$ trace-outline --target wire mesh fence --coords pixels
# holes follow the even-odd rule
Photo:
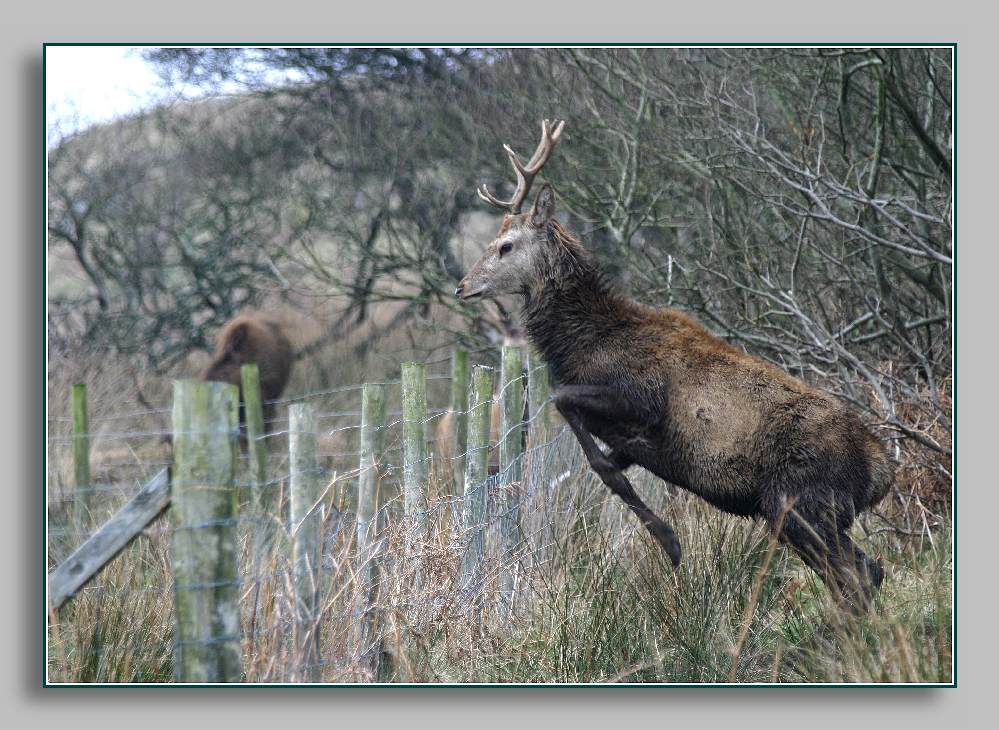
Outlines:
[[[950,547],[939,533],[927,551],[918,536],[903,544],[891,533],[873,531],[863,544],[894,570],[882,618],[846,619],[815,576],[785,551],[775,551],[764,525],[726,514],[636,468],[628,476],[649,507],[674,525],[687,557],[675,570],[623,504],[590,469],[572,433],[555,415],[542,369],[507,354],[499,368],[470,367],[466,356],[401,368],[399,379],[325,389],[276,401],[270,422],[254,427],[250,395],[244,392],[246,425],[240,423],[234,386],[196,420],[188,397],[142,409],[117,400],[113,411],[94,402],[86,419],[61,415],[49,420],[48,522],[49,604],[47,663],[50,683],[137,682],[369,683],[374,682],[887,682],[946,681],[950,676]]]
[[[566,569],[553,558],[580,509],[600,509],[606,495],[590,478],[569,479],[589,472],[570,431],[555,422],[543,366],[523,367],[518,360],[505,381],[479,365],[464,386],[446,371],[424,374],[420,419],[407,419],[402,381],[343,386],[276,402],[276,415],[257,438],[266,448],[266,474],[255,468],[250,444],[232,409],[219,442],[200,421],[186,431],[177,424],[178,405],[133,410],[89,420],[85,434],[74,419],[52,418],[49,427],[48,543],[52,571],[137,495],[161,467],[173,465],[173,504],[60,609],[49,614],[49,681],[174,681],[321,682],[426,681],[439,642],[500,632],[531,610],[532,598],[553,581],[553,572]],[[195,481],[196,499],[207,500],[203,473],[181,472],[177,457],[190,441],[217,453],[227,443],[231,478],[221,511],[187,520],[180,498]],[[181,614],[204,598],[214,613],[188,632]],[[90,482],[75,484],[78,443],[88,440]],[[191,564],[208,561],[214,570],[225,560],[215,548],[231,543],[232,569],[198,574]],[[235,609],[231,621],[218,619],[223,593]],[[374,392],[383,400],[373,421],[367,399]],[[419,474],[418,493],[407,492],[407,475]],[[191,656],[214,657],[199,664],[205,671],[189,670]],[[185,542],[197,543],[192,558],[178,558]],[[455,408],[455,391],[468,394],[466,407]],[[488,375],[488,388],[475,387],[479,373]],[[500,448],[515,438],[516,449]]]

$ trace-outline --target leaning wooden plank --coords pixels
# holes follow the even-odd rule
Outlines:
[[[141,490],[102,526],[74,551],[66,561],[49,575],[49,597],[51,610],[57,609],[69,598],[100,571],[105,565],[163,511],[170,501],[170,483],[168,469],[164,468],[145,484]]]

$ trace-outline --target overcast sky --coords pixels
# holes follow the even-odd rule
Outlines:
[[[47,46],[46,51],[46,81],[47,137],[49,146],[57,143],[61,138],[95,124],[102,123],[146,109],[168,100],[197,97],[207,92],[196,87],[184,85],[170,89],[164,88],[153,67],[144,61],[141,54],[145,47],[137,46]],[[265,72],[261,75],[268,83],[279,84],[303,80],[292,71]],[[238,92],[244,89],[236,83],[222,86],[226,92]]]
[[[143,60],[138,47],[99,46],[48,46],[46,50],[46,103],[49,141],[92,125],[135,112],[154,104],[165,94],[159,86],[159,78],[150,66]]]

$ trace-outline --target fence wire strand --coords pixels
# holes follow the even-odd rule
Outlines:
[[[401,432],[411,424],[400,410],[388,410],[385,423],[368,425],[371,432],[385,434],[373,464],[360,466],[361,411],[355,408],[322,408],[324,397],[360,391],[364,384],[340,386],[273,401],[277,407],[310,402],[320,427],[309,434],[318,442],[316,467],[308,471],[322,483],[321,496],[295,525],[286,510],[274,515],[260,513],[255,493],[279,493],[286,501],[293,474],[286,446],[293,429],[287,416],[274,417],[259,440],[268,446],[267,479],[256,479],[246,448],[240,449],[234,486],[241,506],[234,516],[179,525],[170,514],[147,527],[138,541],[70,601],[79,610],[149,611],[169,629],[171,594],[232,589],[239,593],[246,681],[370,681],[380,677],[379,653],[400,631],[411,638],[448,617],[487,622],[500,610],[508,612],[529,593],[532,576],[552,569],[549,554],[558,537],[557,529],[578,507],[581,494],[561,495],[568,475],[582,471],[582,457],[567,427],[549,423],[553,410],[548,399],[503,431],[495,418],[487,446],[488,475],[482,483],[467,483],[467,493],[454,492],[469,476],[454,472],[482,449],[453,450],[458,420],[489,406],[497,416],[512,385],[522,385],[525,411],[529,385],[542,365],[498,386],[492,398],[457,409],[431,406],[417,423],[425,428],[425,457],[407,460]],[[49,565],[56,566],[117,508],[136,495],[153,472],[170,462],[168,439],[203,434],[146,428],[105,428],[128,419],[157,418],[172,411],[166,406],[115,414],[91,420],[92,484],[72,484],[68,477],[49,476]],[[176,583],[168,571],[170,544],[176,534],[228,529],[238,536],[239,573],[231,580]],[[222,645],[238,640],[231,632],[211,633],[178,643],[169,630],[162,630],[157,641],[93,643],[73,647],[75,662],[88,655],[99,662],[130,655],[157,656],[166,667],[180,651],[196,646]],[[320,550],[311,577],[318,602],[314,615],[301,616],[300,567],[293,560],[291,547],[301,528],[310,519],[320,521]],[[375,474],[379,501],[367,545],[360,544],[357,484],[366,469]],[[427,475],[419,505],[407,514],[402,484],[405,472],[419,466]],[[66,421],[50,418],[50,449],[71,447],[82,435],[65,433]],[[520,454],[508,464],[498,464],[498,445],[520,429],[524,435]],[[129,459],[115,453],[114,443],[144,440],[152,445],[134,447]],[[484,492],[486,512],[475,521],[469,499]],[[277,532],[263,553],[254,537],[269,529]],[[319,636],[317,651],[302,650],[302,636]],[[397,391],[401,381],[388,379],[379,385]],[[470,551],[478,551],[471,569],[465,565]],[[393,678],[404,678],[404,668],[393,666]],[[450,380],[450,375],[427,375],[427,380]]]

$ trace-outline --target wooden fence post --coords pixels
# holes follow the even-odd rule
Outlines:
[[[501,400],[502,406],[499,449],[500,499],[497,500],[500,513],[501,553],[500,593],[505,610],[511,605],[516,571],[516,557],[520,543],[519,502],[522,493],[521,484],[521,463],[523,447],[524,382],[523,373],[523,356],[520,347],[504,346],[501,351]]]
[[[376,641],[378,633],[373,614],[375,579],[376,539],[378,530],[377,517],[378,460],[382,452],[385,438],[386,408],[386,390],[383,384],[364,384],[362,391],[362,411],[358,489],[356,549],[356,568],[359,580],[357,605],[355,611],[355,644],[358,648],[362,661],[377,674],[380,648]]]
[[[242,395],[243,399],[246,441],[250,467],[249,487],[250,501],[254,521],[252,553],[258,577],[275,545],[283,524],[279,486],[268,482],[267,469],[267,442],[262,438],[266,435],[258,365],[254,363],[241,365]]]
[[[75,499],[74,512],[79,521],[89,514],[94,502],[93,498],[94,494],[93,486],[91,482],[90,459],[90,440],[87,395],[87,386],[82,383],[72,385],[73,450],[74,454]]]
[[[468,352],[457,348],[452,354],[451,405],[453,421],[452,452],[452,470],[454,477],[454,496],[461,496],[464,492],[464,486],[467,443],[467,419],[469,386],[468,375]]]
[[[426,366],[422,363],[402,363],[401,378],[404,461],[404,496],[405,514],[408,519],[411,539],[407,545],[409,555],[418,561],[418,552],[425,536],[426,509],[427,451],[427,423],[428,413],[426,387]]]
[[[320,679],[320,665],[319,594],[321,558],[320,541],[321,514],[317,506],[322,490],[317,455],[317,421],[314,406],[298,402],[289,407],[290,511],[290,525],[293,538],[292,548],[296,609],[296,656],[300,669],[299,676],[313,682]]]
[[[462,560],[462,586],[470,589],[480,578],[480,570],[484,555],[488,504],[487,482],[488,472],[488,453],[494,370],[488,366],[478,365],[473,368],[472,379],[468,402],[468,449],[463,496],[464,527],[468,541]]]
[[[551,389],[548,366],[532,348],[528,353],[527,365],[528,381],[529,422],[529,441],[535,445],[547,442],[550,436],[549,400]]]
[[[184,379],[174,383],[173,424],[174,467],[172,474],[171,519],[173,528],[171,549],[176,621],[174,666],[176,679],[180,682],[239,682],[242,678],[241,638],[237,554],[237,502],[234,481],[234,454],[238,448],[238,389],[233,385]]]
[[[265,428],[258,364],[254,363],[241,365],[241,374],[247,449],[250,461],[252,502],[261,516],[277,516],[276,502],[277,488],[267,483],[267,448],[264,440]]]
[[[525,506],[522,518],[527,542],[530,547],[533,564],[547,562],[551,551],[550,547],[553,539],[552,511],[553,497],[545,480],[544,468],[545,456],[543,446],[551,437],[550,407],[548,403],[551,390],[549,368],[533,348],[528,351],[527,371],[528,377],[528,452],[524,460],[522,487],[525,495]]]

